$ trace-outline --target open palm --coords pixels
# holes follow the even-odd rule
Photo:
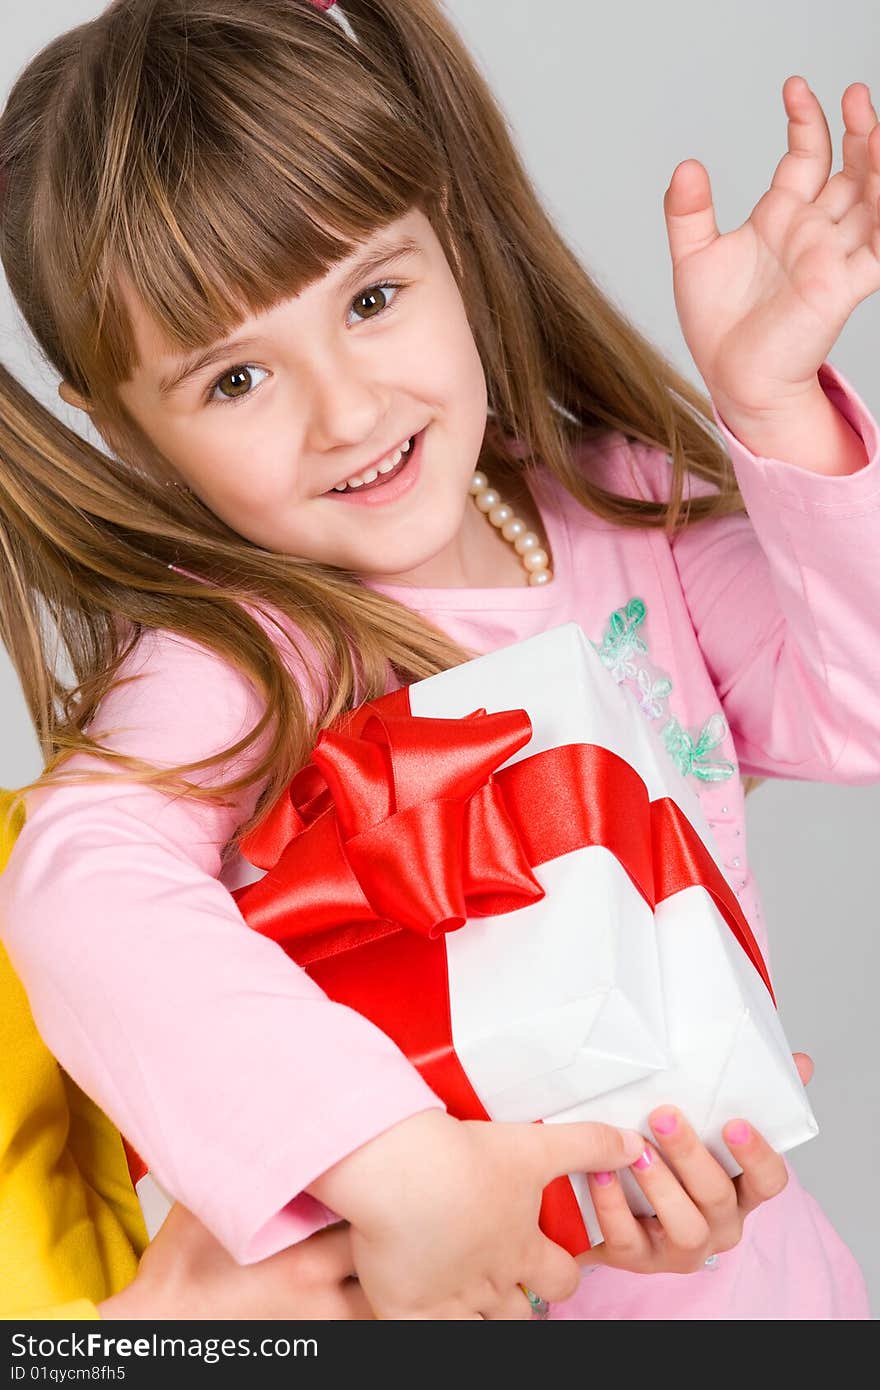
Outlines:
[[[779,411],[815,388],[816,374],[855,307],[880,288],[880,128],[867,85],[853,82],[843,94],[843,169],[830,177],[833,154],[829,126],[821,104],[802,78],[791,76],[783,85],[783,99],[788,116],[788,150],[779,163],[769,187],[741,227],[722,235],[717,227],[708,172],[696,159],[677,165],[664,199],[676,308],[689,350],[713,398],[756,416]]]

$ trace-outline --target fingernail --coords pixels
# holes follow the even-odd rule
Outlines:
[[[594,1181],[597,1185],[604,1186],[609,1185],[613,1180],[613,1173],[605,1171],[601,1171],[593,1174]]]
[[[651,1151],[646,1146],[641,1155],[631,1166],[638,1171],[642,1171],[646,1169],[651,1165],[653,1158]]]
[[[735,1121],[727,1126],[724,1133],[726,1139],[735,1144],[745,1144],[751,1137],[751,1130],[748,1124],[743,1121]]]
[[[668,1135],[673,1134],[677,1127],[677,1116],[675,1112],[671,1110],[666,1110],[658,1113],[651,1121],[651,1126],[655,1133],[662,1135]]]

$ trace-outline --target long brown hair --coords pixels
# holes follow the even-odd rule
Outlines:
[[[528,179],[491,91],[436,0],[348,0],[333,13],[301,0],[114,0],[100,16],[53,39],[19,74],[0,120],[0,255],[16,303],[50,365],[112,426],[113,454],[97,449],[42,405],[0,366],[0,634],[16,670],[42,750],[45,771],[17,795],[65,775],[60,764],[74,751],[91,752],[116,771],[68,774],[75,782],[119,776],[213,799],[265,780],[253,817],[239,827],[233,848],[307,759],[319,730],[357,702],[384,692],[390,667],[402,681],[418,680],[475,655],[406,607],[369,589],[351,572],[262,549],[228,527],[191,493],[164,485],[166,462],[125,411],[115,389],[137,366],[132,329],[119,284],[124,274],[169,340],[183,350],[208,344],[321,276],[376,230],[417,206],[429,217],[457,276],[487,379],[491,417],[479,463],[500,478],[543,461],[582,505],[622,526],[677,528],[744,510],[729,459],[713,431],[710,404],[601,292],[553,226]],[[85,730],[145,629],[167,629],[208,647],[244,672],[265,698],[266,713],[241,741],[211,758],[165,770],[105,748]],[[617,432],[669,454],[669,500],[659,503],[605,491],[575,466],[572,446]],[[304,633],[331,678],[316,692],[313,716],[253,608]],[[268,729],[266,754],[239,779],[204,787],[183,776],[242,753]],[[681,503],[688,470],[714,486],[706,495]],[[69,662],[73,684],[59,676],[58,655]],[[195,579],[169,568],[183,556]]]

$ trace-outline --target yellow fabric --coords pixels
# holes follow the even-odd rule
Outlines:
[[[35,1320],[100,1320],[96,1304],[86,1299],[79,1299],[68,1303],[52,1305],[44,1308],[33,1309],[15,1314],[5,1314],[0,1320],[30,1321]]]
[[[97,1318],[96,1303],[125,1287],[131,1281],[148,1238],[138,1200],[130,1181],[121,1137],[107,1118],[62,1070],[37,1033],[25,993],[4,950],[0,945],[0,1318]],[[26,815],[20,806],[8,831],[3,827],[11,793],[0,789],[0,873],[4,869]]]

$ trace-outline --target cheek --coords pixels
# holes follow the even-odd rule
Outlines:
[[[446,295],[424,319],[421,327],[419,345],[411,345],[412,361],[418,361],[428,393],[447,407],[470,415],[474,411],[486,411],[486,384],[484,370],[462,300],[456,291],[455,295]]]
[[[237,406],[219,406],[213,420],[187,458],[186,471],[194,487],[209,506],[231,525],[249,515],[264,516],[283,503],[289,503],[295,480],[295,469],[289,458],[289,450],[279,447],[278,438],[269,438],[266,431],[247,433],[242,426],[225,423],[225,413],[236,414]]]
[[[481,439],[485,426],[488,402],[485,372],[469,324],[465,318],[454,357],[456,369],[456,387],[463,417]]]

